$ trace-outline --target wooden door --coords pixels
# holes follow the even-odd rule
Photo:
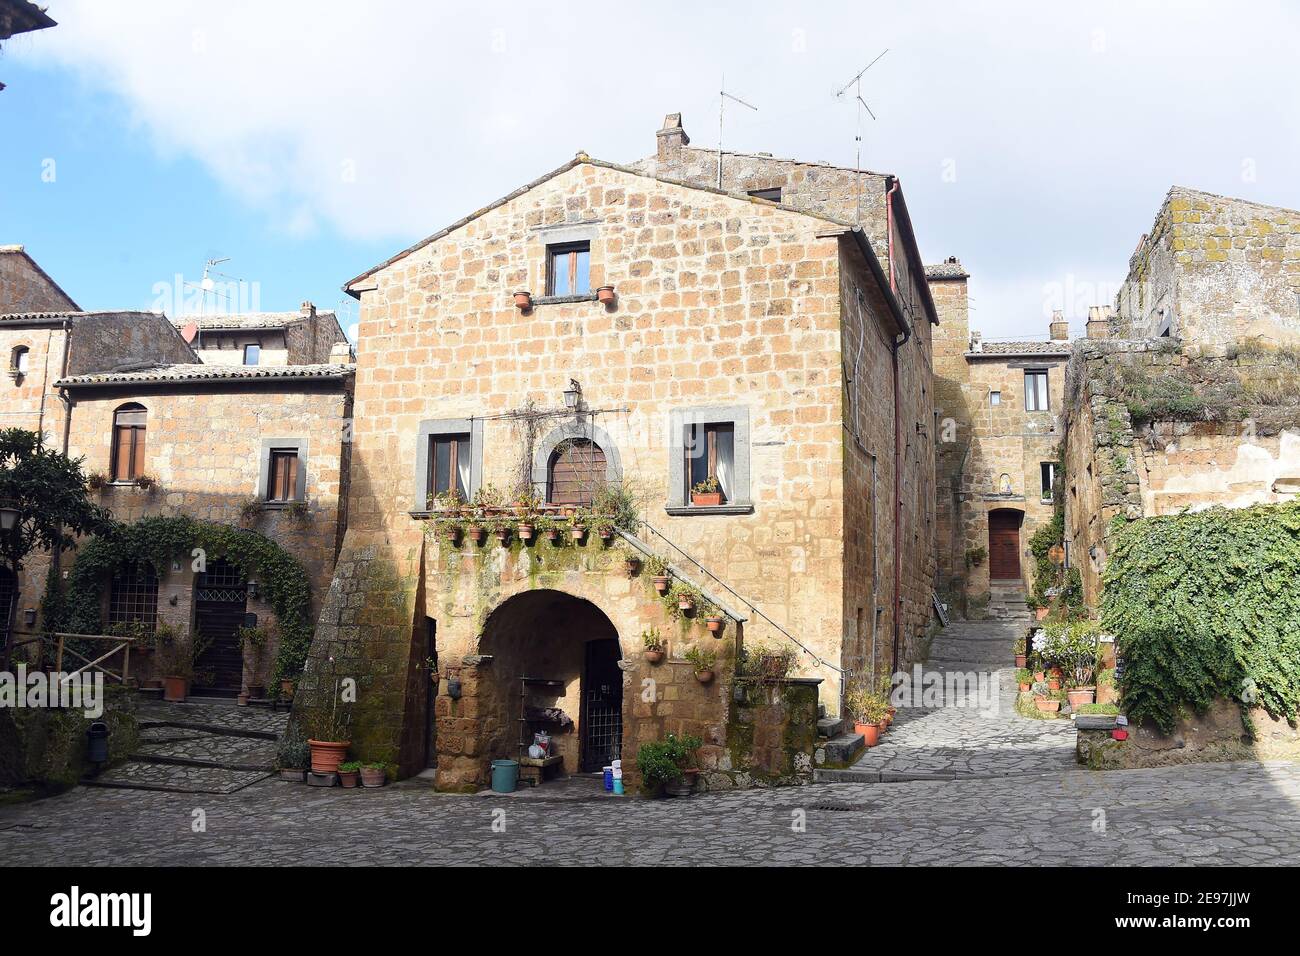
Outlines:
[[[1022,517],[1020,512],[1005,510],[996,510],[989,513],[989,547],[990,577],[995,580],[1021,580],[1020,549],[1020,528]]]
[[[592,504],[595,492],[606,481],[606,457],[600,446],[586,439],[573,439],[562,443],[551,456],[547,499],[551,504],[588,507]]]

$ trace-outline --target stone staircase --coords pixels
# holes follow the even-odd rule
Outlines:
[[[1023,585],[1020,581],[1008,582],[993,581],[990,586],[990,602],[987,610],[990,618],[1027,625],[1035,618],[1026,605],[1027,596]]]

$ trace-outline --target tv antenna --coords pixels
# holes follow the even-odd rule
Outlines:
[[[855,138],[856,146],[855,169],[855,202],[858,224],[861,225],[861,177],[862,129],[863,125],[862,113],[864,109],[874,122],[877,118],[863,97],[861,91],[861,81],[865,73],[890,51],[886,49],[872,60],[835,94],[840,100],[852,87],[856,102],[856,133]]]
[[[229,296],[216,290],[216,283],[213,279],[213,275],[226,279],[234,278],[219,272],[213,272],[213,267],[230,260],[230,256],[221,258],[209,258],[205,262],[201,281],[197,284],[189,282],[183,283],[189,287],[201,290],[203,307],[202,311],[206,311],[207,296],[211,294],[217,297],[229,300]]]
[[[717,166],[717,186],[720,190],[723,185],[723,128],[725,104],[728,99],[757,112],[758,108],[725,90],[725,74],[722,79],[722,87],[720,91],[719,120],[719,136]]]

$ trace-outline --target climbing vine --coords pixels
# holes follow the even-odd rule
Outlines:
[[[101,590],[104,582],[126,561],[147,560],[156,571],[168,567],[174,558],[192,562],[195,549],[201,549],[206,561],[225,559],[239,568],[246,578],[256,573],[265,596],[275,613],[280,637],[274,679],[292,678],[302,671],[311,640],[310,583],[302,566],[276,542],[251,531],[182,516],[145,518],[133,524],[116,524],[107,532],[90,539],[79,548],[64,591],[49,586],[42,606],[47,629],[78,633],[101,633]]]
[[[1295,723],[1300,695],[1300,504],[1292,503],[1138,519],[1115,528],[1112,554],[1105,574],[1101,610],[1103,626],[1113,634],[1124,664],[1120,684],[1129,718],[1152,720],[1167,733],[1188,710],[1203,712],[1215,699],[1227,698]]]

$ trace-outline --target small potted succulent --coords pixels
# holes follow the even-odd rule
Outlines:
[[[530,483],[521,486],[516,495],[515,507],[518,511],[518,534],[521,542],[529,543],[534,539],[541,501]]]
[[[362,769],[362,762],[354,760],[340,763],[337,771],[339,778],[340,785],[345,788],[356,788],[359,782],[360,772]]]
[[[722,494],[720,484],[716,477],[712,476],[693,485],[691,489],[691,503],[696,506],[719,506],[722,502]]]
[[[651,577],[656,591],[662,596],[668,592],[670,585],[670,580],[667,564],[664,559],[657,555],[649,555],[644,562],[644,569],[646,574]]]
[[[512,530],[511,523],[506,519],[502,517],[496,517],[491,520],[491,529],[498,541],[499,545],[503,547],[507,546]]]
[[[644,658],[648,663],[656,664],[664,659],[666,644],[657,627],[652,627],[642,632],[642,636]]]
[[[382,762],[362,763],[360,773],[362,786],[366,788],[377,788],[385,785],[387,773],[387,766]]]
[[[715,676],[714,668],[717,660],[717,653],[711,649],[696,647],[692,647],[684,656],[685,660],[692,665],[696,679],[699,683],[707,685],[713,681]]]

